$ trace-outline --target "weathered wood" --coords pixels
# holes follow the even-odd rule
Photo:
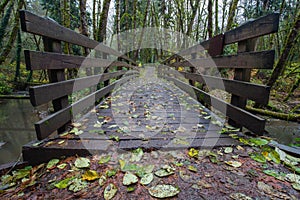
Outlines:
[[[168,77],[163,77],[166,79],[174,82],[174,84],[180,88],[185,91],[193,97],[199,98],[209,105],[213,107],[218,110],[225,115],[242,125],[254,133],[260,135],[262,135],[264,131],[265,123],[265,119],[263,119],[257,116],[253,115],[253,114],[233,105],[230,104],[211,95],[195,87],[188,85],[188,84],[174,78]]]
[[[265,105],[268,103],[270,91],[270,87],[241,81],[233,80],[211,76],[190,73],[184,72],[178,72],[181,74],[186,78],[195,81],[205,84],[211,89],[221,89],[232,94],[250,99],[259,103]]]
[[[201,43],[180,51],[178,53],[174,54],[165,60],[161,62],[165,64],[171,63],[170,62],[170,61],[178,57],[182,57],[187,55],[196,54],[198,53],[209,49],[209,40],[208,40],[201,42]]]
[[[55,99],[59,98],[63,96],[72,94],[74,92],[87,88],[94,86],[101,82],[108,80],[112,78],[115,78],[122,75],[127,74],[138,73],[135,71],[128,71],[122,70],[124,71],[119,71],[110,73],[106,73],[97,75],[74,79],[55,83],[46,84],[38,86],[32,87],[29,89],[30,97],[31,102],[33,106],[38,106],[47,103],[52,100]]]
[[[56,40],[50,39],[52,38],[43,37],[44,49],[45,51],[49,52],[62,53],[62,51],[61,42]],[[66,78],[64,69],[54,69],[52,70],[48,70],[49,81],[53,83],[53,82],[57,82],[64,81]],[[53,107],[55,112],[67,107],[69,104],[67,95],[65,95],[52,101]],[[63,125],[62,123],[61,126],[57,128],[58,133],[64,132],[66,130],[67,126],[70,122],[71,121],[65,121]]]
[[[63,69],[67,68],[70,69],[74,69],[94,67],[101,67],[103,68],[113,66],[122,66],[132,68],[137,68],[124,62],[97,58],[90,58],[82,56],[78,56],[61,54],[57,53],[41,52],[25,50],[24,52],[25,56],[26,66],[27,70],[33,70],[56,69]]]
[[[222,55],[224,46],[224,34],[218,34],[220,35],[215,36],[209,40],[209,47],[208,52],[209,56],[213,57],[216,56]]]
[[[24,32],[27,32],[57,40],[81,46],[99,51],[122,58],[128,61],[133,63],[137,66],[136,62],[130,59],[121,53],[103,44],[89,38],[74,31],[64,27],[60,25],[52,19],[48,18],[43,18],[25,10],[21,10],[20,13],[21,23],[21,27]]]
[[[277,32],[278,31],[279,23],[279,18],[280,14],[278,13],[273,13],[271,14],[270,14],[246,23],[230,31],[225,32],[223,41],[224,45],[226,45],[248,39],[254,38],[265,35]],[[207,50],[211,49],[211,51],[215,49],[209,47],[214,47],[214,45],[210,44],[213,41],[210,39],[205,41],[204,41],[199,44],[193,46],[179,52],[173,55],[162,62],[162,63],[166,64],[170,62],[169,61],[173,59],[178,55],[182,56],[189,55],[200,52],[200,51]]]
[[[253,51],[255,50],[256,40],[256,38],[252,39],[250,39],[242,41],[238,43],[238,53]],[[251,69],[235,69],[234,76],[234,80],[237,80],[249,82],[251,77]],[[244,109],[245,109],[247,102],[247,98],[245,97],[238,96],[234,94],[232,94],[231,99],[231,104],[241,108]],[[242,127],[242,126],[233,120],[231,119],[229,119],[229,124],[236,127]],[[272,60],[274,65],[274,58]],[[267,101],[266,104],[268,103]]]
[[[51,115],[50,115],[34,124],[37,135],[37,139],[41,140],[47,137],[51,134],[56,130],[62,126],[67,122],[73,119],[73,116],[76,116],[77,114],[81,114],[83,111],[92,109],[92,108],[97,100],[101,99],[103,97],[113,89],[117,84],[121,84],[127,81],[133,77],[134,76],[130,76],[123,78],[97,91],[92,93],[84,98],[62,109]]]
[[[259,18],[252,21],[247,22],[239,27],[225,33],[224,44],[229,44],[241,41],[248,39],[254,38],[265,35],[277,32],[278,31],[279,23],[279,18],[280,14],[278,13],[273,13]]]
[[[273,67],[275,52],[274,50],[270,50],[268,51],[254,52],[240,53],[236,55],[224,56],[220,56],[216,57],[208,58],[193,59],[181,62],[174,63],[170,64],[171,66],[178,67],[180,66],[187,67],[193,66],[197,68],[209,68],[213,67],[222,68],[229,68],[252,69],[272,69]]]

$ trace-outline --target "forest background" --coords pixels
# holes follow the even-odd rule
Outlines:
[[[280,24],[278,32],[261,38],[257,41],[256,50],[276,49],[276,57],[273,70],[252,70],[252,82],[265,84],[272,87],[271,98],[268,106],[258,110],[262,113],[288,120],[291,115],[300,113],[300,92],[299,88],[300,80],[300,61],[299,57],[300,51],[299,38],[300,17],[299,0],[123,0],[75,0],[2,0],[0,4],[0,95],[6,95],[27,90],[29,86],[43,83],[48,81],[47,71],[26,71],[23,49],[43,50],[42,38],[21,32],[18,10],[25,9],[41,16],[47,16],[64,26],[100,42],[109,42],[109,38],[114,35],[128,30],[149,27],[155,27],[164,28],[175,32],[179,32],[200,42],[238,26],[250,20],[275,12],[280,12]],[[141,65],[145,63],[162,61],[172,54],[160,49],[144,49],[139,51],[127,52],[128,56],[138,61]],[[86,50],[73,45],[63,44],[64,54],[87,55]],[[237,43],[226,47],[224,54],[228,55],[237,53]],[[222,71],[222,75],[231,78],[232,71]],[[118,43],[118,50],[122,52],[125,47]],[[74,73],[68,73],[68,78],[74,78]],[[256,107],[249,102],[249,106]],[[283,113],[288,115],[281,115]]]

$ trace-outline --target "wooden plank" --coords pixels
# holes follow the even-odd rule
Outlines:
[[[211,58],[207,58],[193,59],[181,62],[170,64],[170,66],[177,67],[181,66],[186,67],[194,66],[197,68],[209,68],[213,67],[222,68],[229,68],[252,69],[272,69],[273,67],[275,52],[274,50],[268,50],[270,51],[253,52],[241,53],[236,55],[224,56],[220,56]]]
[[[36,165],[41,163],[45,163],[54,158],[58,158],[72,156],[86,156],[90,155],[94,153],[101,153],[108,150],[107,149],[111,143],[110,141],[104,140],[77,140],[69,139],[65,141],[64,145],[53,145],[45,147],[44,144],[40,146],[36,147],[32,146],[36,140],[30,143],[23,146],[22,151],[23,159],[27,161],[31,165]],[[54,139],[53,142],[56,143],[63,139]],[[47,143],[47,141],[44,142]]]
[[[43,37],[44,50],[50,52],[62,53],[61,42],[56,40],[50,39],[52,38]],[[53,82],[57,82],[64,81],[66,78],[64,69],[54,69],[52,70],[48,70],[49,81],[53,83]],[[55,112],[60,110],[68,106],[69,104],[67,95],[65,95],[52,101],[52,104]],[[58,133],[64,132],[70,122],[71,121],[65,121],[65,123],[63,124],[57,129]]]
[[[136,62],[130,59],[121,53],[103,44],[91,39],[72,30],[64,27],[60,25],[52,19],[48,18],[44,18],[36,15],[30,12],[25,10],[21,10],[20,13],[21,25],[22,31],[27,32],[46,37],[65,42],[70,43],[99,51],[122,58],[132,63],[137,66]]]
[[[67,68],[70,69],[74,69],[94,67],[104,67],[102,68],[113,66],[122,66],[132,68],[137,68],[124,62],[97,58],[90,58],[82,56],[67,55],[58,53],[42,52],[24,50],[26,66],[27,70],[34,70],[57,69],[63,69]]]
[[[100,81],[101,82],[126,74],[132,74],[137,72],[135,71],[130,71],[122,70],[124,71],[119,71],[110,73],[106,73],[97,75],[74,79],[60,82],[47,84],[38,86],[31,87],[29,88],[30,98],[31,102],[33,106],[38,106],[47,103],[52,100],[55,99],[59,98],[63,96],[72,94],[74,92],[87,88],[97,85]]]
[[[254,39],[250,39],[238,42],[238,53],[245,52],[253,51],[255,50],[256,42],[257,38],[252,38]],[[234,74],[234,80],[238,80],[243,81],[250,82],[251,74],[251,69],[235,69]],[[234,94],[232,94],[231,99],[231,104],[241,108],[244,110],[247,104],[247,98],[245,97],[238,96]],[[242,126],[230,118],[228,122],[231,126],[240,127]],[[274,58],[272,60],[274,63]],[[268,103],[267,101],[266,104]]]
[[[185,72],[178,72],[181,74],[187,79],[188,79],[199,82],[200,83],[206,84],[210,89],[221,89],[232,94],[250,99],[259,103],[263,105],[265,105],[269,102],[270,87],[241,81],[233,80],[222,78],[217,77],[198,74],[196,74]]]
[[[165,60],[160,63],[168,64],[171,60],[172,60],[178,57],[182,57],[187,55],[196,54],[202,51],[208,50],[209,48],[209,40],[208,40],[201,42],[201,43],[180,51],[178,53],[174,54]]]
[[[239,123],[254,133],[260,135],[262,135],[264,131],[265,123],[265,119],[259,117],[255,115],[240,108],[230,104],[207,93],[195,87],[188,85],[188,84],[174,78],[168,77],[163,77],[166,79],[173,82],[176,85],[183,90],[189,94],[193,97],[199,98],[209,105],[220,111],[220,112],[229,117],[235,121]]]
[[[222,55],[223,51],[224,43],[224,34],[220,34],[215,36],[209,40],[209,47],[208,52],[209,56],[213,57],[214,56]]]
[[[239,27],[225,33],[225,37],[224,42],[225,44],[229,44],[261,36],[277,32],[278,30],[279,22],[279,18],[280,14],[278,13],[273,13],[259,18],[252,21],[247,22]]]
[[[103,97],[113,89],[117,84],[121,84],[127,81],[133,77],[134,76],[128,76],[117,81],[108,86],[101,89],[91,94],[67,107],[62,109],[55,113],[51,115],[50,115],[36,123],[35,124],[35,129],[37,134],[37,138],[40,140],[45,138],[47,137],[56,130],[67,122],[71,120],[72,118],[78,114],[79,114],[85,110],[91,109],[95,102]]]

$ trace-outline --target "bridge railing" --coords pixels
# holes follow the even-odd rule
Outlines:
[[[76,115],[91,109],[97,101],[104,97],[118,84],[124,83],[135,76],[138,72],[137,63],[119,52],[105,45],[60,25],[56,22],[48,18],[41,17],[25,10],[20,10],[21,28],[25,32],[40,36],[43,40],[44,51],[38,51],[24,50],[25,56],[26,68],[29,70],[47,70],[50,83],[38,86],[34,86],[29,89],[31,102],[34,107],[52,102],[54,112],[45,118],[35,123],[36,134],[39,140],[44,139],[54,132],[61,133],[65,131]],[[92,57],[64,54],[62,46],[63,43],[73,44],[89,50],[95,51],[95,55],[101,55],[102,59],[97,56]],[[74,78],[67,80],[67,70],[78,69],[87,69],[86,73],[84,77]],[[71,95],[75,92],[84,90],[88,88],[92,92],[75,102],[71,102]],[[98,88],[100,82],[104,82],[104,87]],[[92,69],[97,69],[94,74],[92,73]],[[110,56],[116,59],[107,59]]]
[[[256,42],[258,38],[278,31],[279,21],[279,13],[273,13],[248,22],[234,29],[214,37],[197,45],[181,51],[173,55],[161,63],[169,66],[169,68],[163,67],[159,69],[164,71],[164,77],[175,82],[180,87],[184,89],[189,90],[188,84],[173,76],[175,73],[171,70],[182,68],[179,73],[187,79],[200,100],[209,105],[215,102],[213,106],[225,114],[229,119],[229,123],[237,127],[245,127],[256,134],[262,135],[265,127],[265,119],[252,114],[245,110],[247,100],[252,100],[257,103],[263,105],[268,104],[270,91],[270,87],[267,86],[250,83],[251,74],[251,70],[256,69],[272,69],[274,64],[275,50],[255,51]],[[206,85],[210,88],[224,90],[232,95],[230,103],[224,101],[215,97],[201,89],[194,87],[195,82]],[[233,79],[222,78],[210,75],[205,75],[205,72],[215,66],[218,70],[225,69],[234,69],[234,75]],[[237,42],[237,54],[233,55],[224,55],[224,47]]]

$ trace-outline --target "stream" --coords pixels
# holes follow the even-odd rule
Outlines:
[[[32,106],[28,99],[0,99],[0,164],[16,161],[21,155],[22,145],[36,139],[34,127],[34,122],[38,121],[38,115],[36,110]],[[288,122],[280,120],[272,119],[267,124],[266,129],[270,134],[269,136],[276,139],[279,143],[287,145],[294,143],[300,144],[300,141],[296,141],[300,139],[300,124],[293,122]],[[41,108],[38,108],[38,110],[47,110],[46,106]]]
[[[34,122],[38,120],[38,117],[31,104],[28,99],[1,99],[0,102],[0,164],[16,161],[21,155],[22,145],[36,139],[34,127]]]

